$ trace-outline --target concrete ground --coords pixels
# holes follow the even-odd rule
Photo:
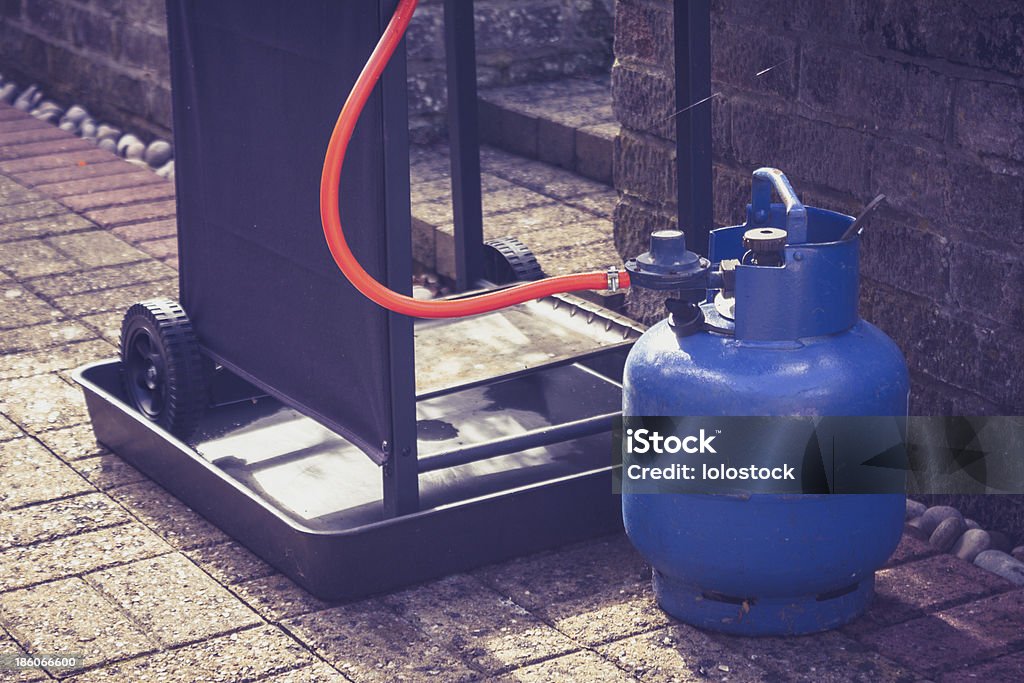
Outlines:
[[[648,569],[623,536],[606,537],[349,604],[327,604],[313,598],[93,441],[81,393],[69,380],[69,368],[114,354],[120,312],[137,299],[176,293],[173,192],[167,182],[17,111],[0,106],[0,506],[0,653],[83,654],[84,665],[75,669],[1,670],[0,680],[147,681],[370,681],[417,680],[574,681],[1024,681],[1024,590],[952,556],[934,554],[923,542],[907,537],[878,579],[878,598],[865,617],[838,631],[801,638],[743,639],[704,632],[668,619],[652,602]]]

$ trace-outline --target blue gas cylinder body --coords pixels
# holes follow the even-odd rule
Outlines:
[[[635,344],[624,368],[623,409],[626,416],[784,416],[907,415],[909,383],[904,357],[889,337],[857,315],[858,277],[858,238],[844,235],[854,219],[848,216],[800,205],[783,175],[769,168],[757,171],[747,224],[713,231],[710,264],[737,258],[733,292],[713,291],[701,307],[713,327],[682,335],[667,319],[652,326]],[[906,499],[902,494],[779,495],[752,493],[735,495],[622,493],[624,524],[632,543],[653,567],[656,598],[666,612],[688,623],[710,629],[749,635],[801,634],[825,630],[846,623],[863,612],[873,595],[874,575],[900,542]],[[777,262],[759,266],[743,241],[752,228],[786,229],[785,245],[776,245]],[[785,204],[770,204],[773,184],[783,196]]]

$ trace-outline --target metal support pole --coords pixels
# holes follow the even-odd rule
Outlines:
[[[381,83],[384,168],[387,238],[387,285],[393,290],[410,294],[412,283],[411,218],[409,184],[409,159],[406,50],[403,40],[384,73]],[[394,517],[419,511],[419,492],[416,427],[415,375],[413,320],[407,316],[389,313],[388,318],[392,441],[385,449],[388,458],[383,467],[383,504],[385,517]],[[384,0],[379,4],[382,32],[394,10],[398,0]]]
[[[615,412],[581,419],[563,424],[549,426],[494,440],[424,457],[420,461],[419,468],[420,472],[429,472],[458,466],[477,461],[501,456],[603,433],[613,430],[613,421],[621,413]]]
[[[711,85],[710,0],[674,0],[676,110],[683,112],[676,116],[678,185],[678,217],[680,229],[685,232],[688,248],[707,256],[709,233],[713,225],[712,139],[711,129],[712,115]]]
[[[447,73],[448,133],[450,147],[457,287],[460,292],[473,288],[483,275],[483,233],[479,143],[474,20],[474,2],[470,0],[445,0],[444,13]]]

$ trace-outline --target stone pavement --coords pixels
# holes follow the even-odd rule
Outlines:
[[[594,540],[349,604],[328,604],[313,598],[93,441],[81,393],[71,382],[67,371],[81,363],[114,355],[120,312],[137,299],[176,292],[172,187],[153,175],[6,107],[0,107],[0,478],[0,653],[84,654],[84,667],[0,673],[0,680],[145,681],[391,681],[395,680],[594,681],[1024,681],[1024,591],[961,560],[934,552],[908,535],[878,580],[878,598],[866,617],[839,631],[809,637],[748,639],[715,635],[672,621],[657,609],[650,594],[648,569],[621,535]]]

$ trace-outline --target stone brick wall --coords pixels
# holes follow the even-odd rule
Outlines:
[[[713,100],[716,224],[741,223],[752,170],[766,164],[785,170],[805,203],[855,214],[878,192],[890,198],[865,232],[862,251],[862,315],[885,330],[904,350],[913,372],[912,410],[920,414],[1024,414],[1024,82],[1024,9],[1017,0],[888,0],[867,3],[850,0],[713,0]],[[623,130],[616,146],[615,180],[621,199],[616,211],[616,243],[623,257],[642,251],[650,228],[674,222],[675,198],[671,0],[617,0],[613,95]],[[757,72],[778,65],[759,78]]]
[[[0,72],[25,82],[39,82],[50,97],[87,106],[92,113],[128,128],[166,136],[170,131],[170,97],[164,0],[0,0]],[[480,87],[519,83],[565,75],[606,71],[611,63],[612,0],[476,0]],[[443,0],[422,0],[409,34],[410,110],[415,139],[436,138],[444,121],[444,81]]]

